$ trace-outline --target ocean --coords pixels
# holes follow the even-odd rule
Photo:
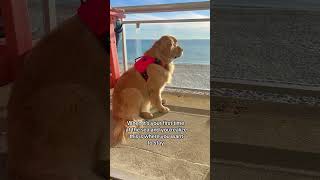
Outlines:
[[[183,56],[179,58],[175,61],[175,64],[196,64],[209,65],[210,63],[210,40],[208,39],[195,39],[191,40],[178,40],[180,46],[184,49],[183,54]],[[134,63],[134,60],[138,57],[142,56],[145,51],[151,47],[155,40],[145,40],[127,39],[127,49],[128,63]],[[122,63],[122,44],[120,39],[119,43],[118,52],[119,62]]]

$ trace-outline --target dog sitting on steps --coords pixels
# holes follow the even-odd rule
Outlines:
[[[137,117],[140,116],[146,119],[150,119],[153,118],[153,114],[151,114],[150,109],[151,105],[158,109],[159,112],[169,112],[169,108],[163,105],[164,101],[161,96],[161,94],[166,84],[170,82],[173,74],[174,68],[173,61],[182,55],[183,49],[179,46],[176,38],[170,35],[166,35],[157,40],[150,49],[146,51],[142,57],[136,62],[134,66],[123,74],[117,82],[113,91],[112,104],[112,121],[113,125],[110,140],[112,145],[116,145],[116,144],[124,141],[126,136],[125,131],[127,126],[127,122],[133,120]]]

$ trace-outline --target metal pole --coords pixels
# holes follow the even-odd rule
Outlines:
[[[51,30],[55,28],[56,24],[56,5],[55,0],[43,0],[43,13],[44,31],[45,33],[49,33]]]
[[[150,23],[173,23],[190,22],[206,22],[210,21],[210,18],[199,18],[197,19],[172,19],[164,20],[166,19],[162,20],[137,20],[123,21],[124,24],[141,24],[145,23],[143,24]]]
[[[124,71],[127,71],[128,70],[127,57],[127,50],[126,39],[126,35],[125,26],[123,23],[122,40],[122,47],[123,59]]]
[[[202,1],[204,2],[199,2],[183,3],[167,4],[153,5],[135,6],[117,7],[113,7],[116,8],[122,9],[124,10],[126,14],[135,13],[145,13],[164,12],[170,12],[183,11],[202,10],[206,10],[210,9],[210,1]]]

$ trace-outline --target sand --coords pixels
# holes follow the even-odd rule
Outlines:
[[[187,88],[206,89],[210,90],[210,66],[208,65],[198,65],[192,64],[194,65],[181,64],[179,64],[175,66],[175,72],[173,76],[173,81],[171,85],[168,86],[170,86]]]

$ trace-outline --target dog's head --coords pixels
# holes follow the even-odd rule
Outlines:
[[[183,50],[179,45],[176,38],[172,36],[168,35],[164,35],[166,36],[162,36],[159,40],[157,40],[149,51],[153,52],[152,54],[163,61],[164,61],[165,64],[169,64],[170,63],[174,60],[182,55],[183,51]]]

